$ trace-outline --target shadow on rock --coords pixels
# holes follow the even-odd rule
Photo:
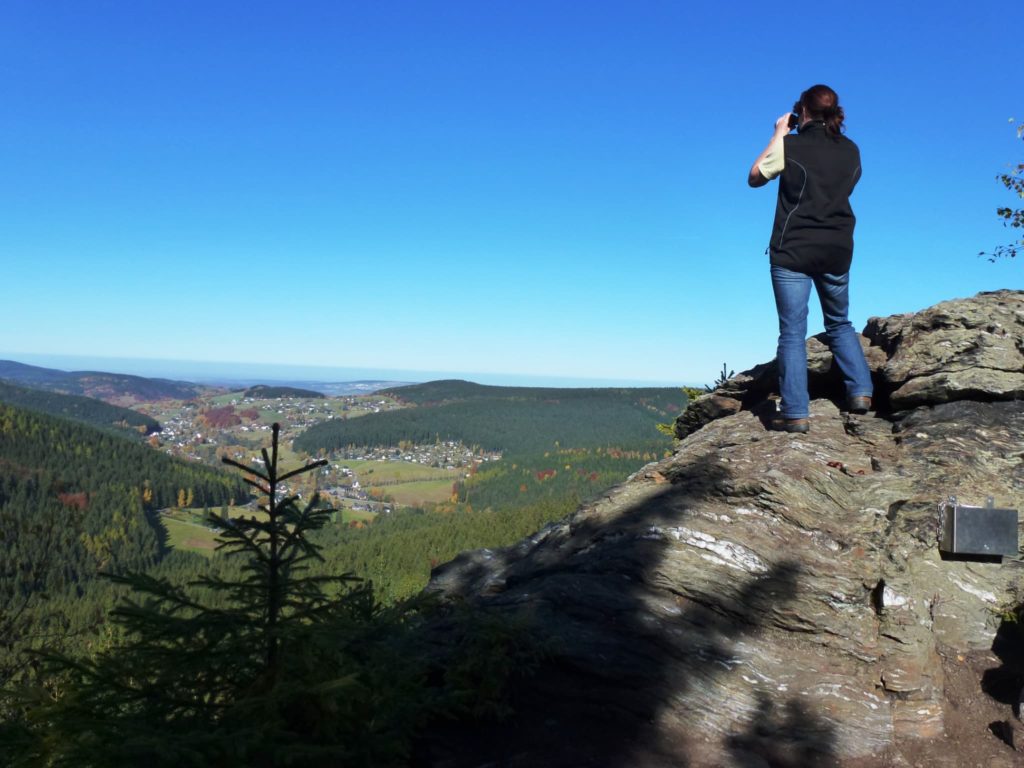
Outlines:
[[[499,723],[467,719],[437,725],[422,745],[417,765],[444,768],[477,766],[547,768],[590,766],[606,768],[703,765],[722,737],[708,739],[687,715],[689,694],[716,697],[718,681],[740,665],[736,644],[760,632],[797,592],[800,567],[785,560],[736,571],[736,580],[678,587],[667,572],[666,554],[683,534],[696,506],[732,487],[728,471],[710,455],[686,465],[665,484],[648,484],[634,503],[603,520],[597,504],[507,550],[469,552],[434,572],[431,590],[463,601],[473,612],[525,623],[546,656],[532,675],[511,680],[507,694],[511,714]],[[776,713],[766,697],[754,711],[750,732],[735,737],[736,750],[770,755],[830,755],[830,732],[792,702]],[[767,745],[755,735],[766,727],[802,722],[783,745]],[[448,629],[438,624],[429,642],[443,647]]]
[[[982,689],[996,701],[1012,706],[1016,716],[1020,717],[1021,696],[1024,691],[1024,622],[1014,617],[1013,621],[1005,618],[1001,623],[992,646],[992,650],[1002,663],[1000,667],[987,670],[982,677]]]
[[[745,768],[799,768],[837,766],[839,762],[834,749],[835,737],[834,728],[827,722],[817,716],[798,700],[790,699],[779,703],[762,694],[759,698],[757,712],[744,732],[733,736],[727,742],[734,761],[733,765]]]

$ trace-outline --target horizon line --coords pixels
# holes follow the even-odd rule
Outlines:
[[[415,383],[448,379],[462,379],[476,383],[503,386],[547,386],[556,388],[591,387],[677,387],[702,385],[667,381],[662,379],[637,379],[626,377],[575,376],[560,374],[421,370],[363,366],[334,366],[288,363],[261,363],[99,355],[0,352],[0,359],[70,372],[91,370],[152,378],[171,378],[201,384],[255,382],[277,383],[296,382],[333,384],[372,381]]]

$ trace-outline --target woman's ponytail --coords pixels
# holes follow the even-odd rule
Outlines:
[[[845,113],[839,102],[838,95],[828,86],[819,84],[813,86],[802,93],[798,103],[812,120],[823,122],[829,134],[834,137],[838,137],[844,130]]]

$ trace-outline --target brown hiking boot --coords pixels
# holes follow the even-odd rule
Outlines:
[[[769,428],[773,431],[782,431],[792,433],[807,433],[809,430],[809,418],[798,418],[794,419],[778,417],[771,420]]]
[[[853,396],[848,399],[848,412],[855,414],[865,414],[871,409],[872,405],[871,397],[867,396]]]

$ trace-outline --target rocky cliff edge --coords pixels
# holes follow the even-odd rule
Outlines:
[[[948,681],[957,662],[983,654],[1009,688],[1019,671],[991,653],[1002,615],[1021,603],[1024,569],[1013,557],[1000,562],[943,557],[937,547],[939,505],[951,495],[976,506],[993,496],[997,506],[1024,511],[1024,291],[999,291],[937,305],[917,313],[870,319],[862,337],[875,380],[878,411],[861,417],[842,412],[842,389],[821,340],[810,339],[811,431],[806,436],[765,431],[764,420],[773,408],[774,362],[746,371],[691,405],[676,424],[681,439],[673,456],[645,467],[614,490],[510,549],[472,551],[435,570],[428,590],[482,613],[516,618],[547,649],[539,670],[514,684],[512,717],[454,738],[458,725],[437,735],[431,766],[620,766],[909,765],[926,752],[931,765],[969,765],[951,749],[951,719],[959,718]],[[978,734],[978,765],[1017,764],[1014,751],[993,730]]]

